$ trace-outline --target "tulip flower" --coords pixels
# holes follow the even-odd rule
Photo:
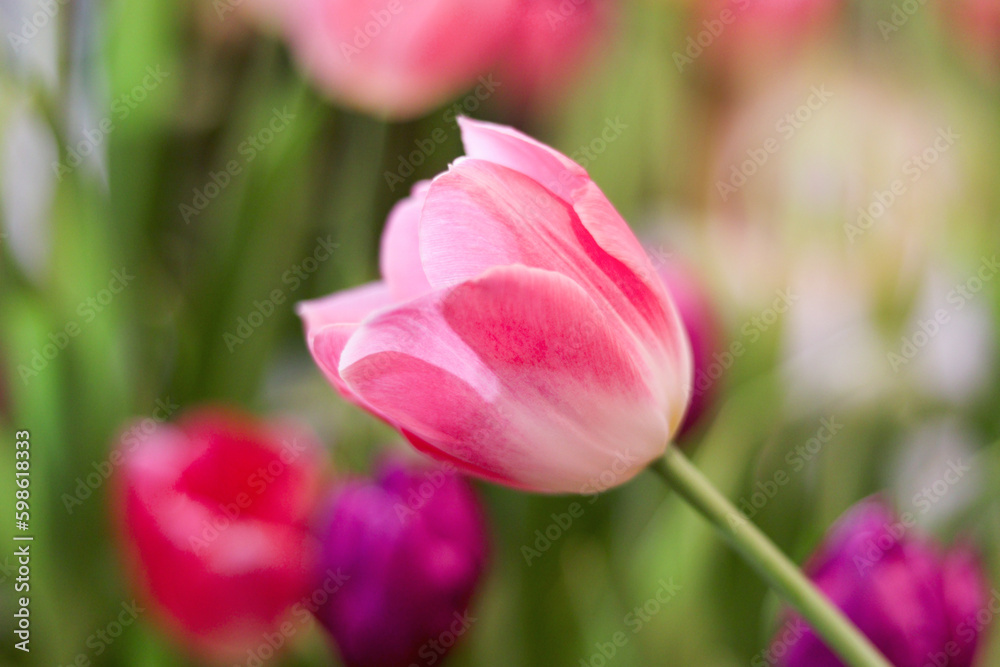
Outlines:
[[[542,103],[558,96],[584,65],[607,29],[612,6],[608,0],[528,0],[520,13],[497,70],[497,79],[504,85],[504,99],[516,107]]]
[[[583,168],[556,151],[506,127],[462,119],[462,135],[468,155],[429,183],[422,183],[392,211],[382,240],[381,263],[384,280],[300,305],[311,355],[335,387],[345,396],[397,428],[415,447],[474,475],[520,488],[550,492],[580,492],[609,469],[621,484],[662,454],[683,418],[691,381],[691,356],[683,325],[641,245]]]
[[[806,566],[806,571],[828,598],[839,607],[896,667],[923,667],[929,664],[944,667],[968,667],[973,664],[983,625],[982,613],[991,602],[988,584],[973,552],[965,546],[943,552],[927,539],[913,533],[914,515],[906,513],[899,517],[881,501],[872,498],[857,505],[836,523],[820,550]],[[802,631],[780,633],[770,652],[786,667],[832,667],[842,664],[808,626]]]
[[[689,267],[675,261],[661,263],[657,269],[679,313],[691,345],[694,373],[694,378],[691,398],[683,421],[678,431],[678,437],[682,437],[696,426],[716,394],[720,370],[713,367],[714,354],[720,351],[721,327],[711,299],[697,274]]]
[[[480,77],[489,84],[484,89],[492,90],[503,83],[490,82],[488,70],[500,56],[513,27],[520,0],[295,0],[288,9],[289,16],[285,23],[291,48],[307,74],[334,99],[362,110],[395,118],[413,117],[424,113],[465,88],[471,88]]]
[[[323,547],[319,571],[337,573],[345,583],[315,614],[334,638],[346,667],[406,667],[439,662],[475,620],[467,614],[467,606],[486,565],[487,544],[482,513],[470,485],[448,465],[444,469],[421,467],[395,460],[383,463],[375,480],[348,481],[334,491],[327,506],[327,515],[319,535]]]
[[[279,626],[293,604],[309,591],[317,547],[308,529],[320,488],[323,458],[313,437],[291,424],[262,424],[238,413],[210,410],[187,415],[176,425],[158,425],[153,432],[129,430],[114,455],[122,462],[115,497],[127,558],[137,584],[170,632],[194,651],[211,659],[230,659],[261,643],[263,634]]]

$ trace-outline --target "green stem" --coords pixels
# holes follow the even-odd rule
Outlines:
[[[779,594],[796,607],[807,622],[844,661],[853,667],[892,667],[889,663],[858,629],[803,574],[774,544],[761,530],[745,518],[674,445],[667,447],[666,455],[652,465],[653,470],[660,474],[672,488],[706,518]]]

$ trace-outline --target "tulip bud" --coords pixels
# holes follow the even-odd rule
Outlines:
[[[823,546],[806,566],[806,573],[896,667],[923,667],[929,664],[944,667],[970,667],[974,659],[980,635],[984,628],[983,613],[992,615],[989,585],[972,550],[962,545],[942,554],[935,544],[914,533],[915,518],[910,512],[897,516],[877,498],[860,502],[835,524]],[[770,652],[786,667],[832,666],[841,664],[810,627],[801,632],[780,632]]]
[[[470,486],[448,466],[442,469],[417,467],[395,460],[382,464],[376,479],[347,482],[332,494],[320,536],[323,547],[319,571],[335,573],[344,583],[316,613],[320,621],[332,635],[347,667],[401,667],[438,662],[475,621],[466,608],[483,572],[488,551],[482,513]]]
[[[289,424],[262,424],[237,412],[205,410],[185,416],[177,425],[156,425],[152,430],[128,429],[112,459],[122,461],[115,496],[126,557],[137,585],[168,630],[194,651],[216,661],[235,657],[262,642],[263,635],[281,624],[293,604],[307,594],[316,556],[316,545],[308,530],[318,494],[324,459],[314,437]]]
[[[512,128],[460,118],[467,155],[429,183],[422,183],[391,212],[383,237],[380,262],[384,280],[299,305],[312,357],[341,395],[395,426],[416,448],[475,475],[515,487],[546,492],[585,493],[595,479],[614,470],[616,483],[624,483],[662,455],[684,416],[691,383],[691,356],[683,325],[640,242],[581,165]]]
[[[694,377],[691,396],[685,416],[679,428],[677,437],[681,438],[695,426],[714,399],[722,369],[713,367],[714,355],[720,351],[721,327],[711,299],[696,274],[688,267],[676,262],[660,264],[657,270],[681,318],[690,343],[694,367]]]

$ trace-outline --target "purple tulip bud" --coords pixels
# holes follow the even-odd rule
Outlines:
[[[657,270],[675,305],[689,339],[694,363],[693,385],[689,404],[677,436],[681,438],[693,428],[713,401],[719,376],[711,367],[714,354],[720,351],[720,325],[710,297],[706,292],[698,275],[688,268],[675,262],[661,264]]]
[[[958,546],[945,554],[914,530],[915,518],[910,512],[898,517],[881,499],[873,498],[862,501],[840,518],[805,568],[807,574],[896,667],[971,667],[980,637],[990,619],[983,621],[984,613],[992,617],[989,584],[971,547]],[[772,644],[770,653],[785,667],[835,667],[843,664],[799,618],[793,615]]]
[[[341,485],[330,497],[326,521],[320,534],[322,549],[320,572],[335,572],[344,583],[317,612],[318,618],[335,639],[346,667],[402,667],[439,661],[475,620],[465,612],[486,565],[488,547],[483,515],[470,485],[451,468],[420,467],[393,459],[380,466],[376,480],[354,480]]]

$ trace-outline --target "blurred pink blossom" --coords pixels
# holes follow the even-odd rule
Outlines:
[[[294,0],[285,21],[288,40],[294,53],[308,76],[335,100],[361,110],[394,118],[414,117],[426,112],[466,88],[472,87],[479,77],[487,78],[503,50],[509,48],[508,40],[520,10],[521,0]]]
[[[120,477],[116,477],[115,509],[120,523],[126,559],[138,587],[169,631],[195,652],[215,661],[234,657],[260,642],[263,634],[281,623],[294,603],[306,596],[314,566],[317,546],[307,530],[323,477],[324,457],[312,436],[292,424],[260,423],[247,415],[214,409],[187,414],[177,425],[158,425],[152,433],[140,438],[130,429],[111,458],[121,460]]]
[[[610,26],[612,12],[619,3],[608,0],[525,0],[497,70],[497,77],[504,87],[504,98],[508,103],[525,107],[549,102],[561,95],[569,84],[581,71],[606,35]]]

